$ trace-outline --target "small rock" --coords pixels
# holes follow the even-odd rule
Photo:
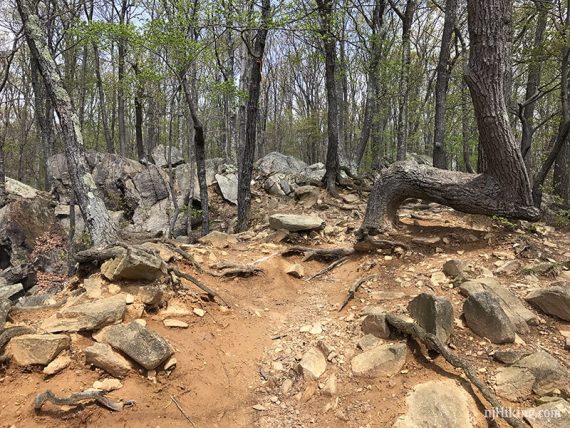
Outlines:
[[[416,244],[425,245],[434,245],[440,242],[442,238],[438,237],[417,237],[412,239],[412,242]]]
[[[361,338],[358,343],[358,346],[361,350],[366,351],[375,347],[383,342],[381,339],[372,334],[367,334]]]
[[[145,286],[139,287],[139,296],[141,300],[145,305],[157,307],[162,305],[164,300],[164,291],[161,287],[154,285]]]
[[[304,271],[304,267],[301,265],[296,263],[295,264],[291,264],[285,268],[285,273],[296,278],[303,278],[305,274]]]
[[[516,273],[519,269],[520,271],[521,266],[520,262],[516,260],[510,260],[501,264],[495,271],[496,274],[500,275],[504,274],[506,275],[510,275]]]
[[[433,286],[438,286],[442,284],[444,284],[448,282],[448,280],[446,276],[443,272],[436,272],[431,275],[430,280]]]
[[[170,318],[163,321],[163,322],[166,327],[175,328],[182,328],[184,329],[189,327],[189,326],[186,322],[179,320]]]
[[[351,363],[352,372],[357,376],[364,377],[391,376],[397,374],[402,368],[406,359],[407,348],[406,344],[398,343],[394,344],[383,344],[362,353],[352,358]]]
[[[336,374],[333,373],[327,380],[324,385],[321,391],[324,395],[331,396],[336,396],[337,394],[337,378]]]
[[[255,404],[257,405],[252,406],[253,409],[257,411],[264,411],[268,410],[264,406],[260,404]]]
[[[177,364],[177,359],[173,357],[172,357],[165,363],[164,368],[165,371],[173,369]]]
[[[37,364],[45,366],[55,359],[62,351],[69,348],[71,342],[69,336],[60,334],[28,334],[12,338],[8,346],[7,354],[11,356],[14,361],[20,366],[27,366]]]
[[[466,264],[461,260],[455,259],[451,259],[446,262],[443,266],[443,272],[447,275],[451,277],[465,277]]]
[[[413,319],[423,328],[429,333],[436,335],[444,344],[448,343],[454,326],[454,320],[453,307],[451,303],[448,299],[425,293],[421,293],[408,303],[408,309]]]
[[[95,381],[93,385],[93,388],[99,390],[109,392],[116,390],[117,390],[123,387],[122,383],[117,379],[109,378],[108,378],[101,381]]]
[[[559,282],[546,288],[531,291],[525,298],[527,302],[543,311],[545,313],[549,315],[554,316],[566,321],[570,321],[570,282]]]
[[[324,221],[320,217],[307,215],[285,214],[275,214],[269,217],[269,226],[275,230],[284,229],[292,232],[316,230],[324,227]]]
[[[515,328],[498,301],[491,293],[485,291],[470,295],[464,304],[463,309],[466,322],[469,328],[482,337],[486,337],[493,343],[501,344],[502,343],[512,343],[515,339]]]
[[[108,344],[102,343],[95,343],[84,350],[86,363],[94,366],[103,370],[114,377],[121,378],[125,377],[131,369],[130,363],[121,355],[113,350]]]
[[[55,375],[60,372],[66,368],[71,364],[71,360],[69,356],[65,355],[60,355],[46,366],[43,370],[43,373],[49,376]]]
[[[194,314],[200,317],[204,317],[206,312],[203,309],[199,308],[194,308],[193,311]]]
[[[304,376],[315,380],[319,378],[325,371],[327,366],[327,362],[325,357],[319,349],[313,347],[308,350],[303,356],[299,364],[300,371],[302,372]]]
[[[198,240],[200,243],[212,246],[219,249],[231,247],[230,246],[237,243],[238,241],[236,237],[232,235],[218,231],[213,231],[208,234],[202,237]]]
[[[322,334],[323,330],[321,324],[319,323],[317,323],[313,325],[309,331],[309,334],[315,335],[319,335]]]
[[[382,338],[390,338],[390,329],[388,324],[386,321],[386,312],[382,307],[378,306],[373,307],[367,308],[366,312],[366,316],[363,321],[361,327],[363,333],[367,334],[371,334],[377,337]]]
[[[510,365],[515,363],[525,356],[529,355],[529,352],[517,351],[498,351],[493,354],[493,358],[497,361],[503,364]]]
[[[155,281],[164,274],[164,262],[158,257],[146,251],[137,249],[132,249],[121,256],[108,260],[101,265],[101,274],[110,281],[121,280],[132,280]]]
[[[287,394],[290,390],[293,385],[293,381],[292,380],[288,378],[287,380],[286,378],[281,387],[281,390],[283,394]]]
[[[130,305],[134,303],[135,301],[135,299],[133,295],[128,293],[128,294],[125,295],[125,303],[128,305]]]

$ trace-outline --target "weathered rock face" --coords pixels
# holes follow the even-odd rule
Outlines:
[[[130,363],[122,356],[113,350],[108,344],[102,343],[96,343],[84,350],[87,365],[90,364],[105,371],[114,377],[121,378],[125,377],[131,369]]]
[[[307,164],[302,161],[291,156],[284,155],[277,152],[271,152],[256,162],[255,167],[266,175],[270,175],[278,173],[282,173],[290,175],[298,173],[307,167]]]
[[[560,282],[543,289],[532,290],[526,297],[527,301],[534,306],[537,307],[545,313],[549,315],[557,317],[566,321],[570,321],[570,282]]]
[[[109,298],[103,299],[68,307],[63,309],[57,314],[45,320],[42,324],[42,329],[50,333],[59,332],[69,332],[86,331],[98,329],[104,326],[118,322],[122,320],[126,310],[126,305],[124,295],[119,295]]]
[[[459,288],[460,293],[468,297],[469,296],[484,291],[490,293],[497,301],[515,328],[516,332],[520,334],[527,334],[529,331],[529,325],[536,325],[538,321],[537,315],[524,306],[521,300],[505,287],[501,286],[494,278],[480,278],[476,280],[464,282]]]
[[[170,163],[172,167],[174,167],[184,163],[184,159],[182,153],[180,149],[176,147],[168,147],[164,145],[160,144],[153,149],[151,154],[153,162],[158,166],[164,168],[169,166],[169,154],[170,156]]]
[[[352,358],[351,363],[352,372],[357,376],[362,377],[367,377],[390,376],[397,374],[402,368],[405,363],[407,348],[406,344],[400,343],[392,344],[379,345]]]
[[[7,316],[11,308],[12,304],[12,302],[6,299],[2,298],[0,298],[0,331],[2,330],[5,324]]]
[[[120,257],[108,260],[101,266],[101,272],[104,277],[111,281],[118,280],[133,280],[154,281],[164,274],[164,264],[160,257],[151,254],[145,251],[140,251],[132,248],[129,252]]]
[[[37,365],[47,365],[62,351],[69,348],[70,344],[70,339],[67,335],[55,334],[29,334],[16,337],[11,340],[8,346],[7,354],[12,356],[13,360],[20,366]]]
[[[486,337],[494,343],[512,343],[515,339],[515,328],[498,301],[491,293],[485,291],[471,294],[465,302],[463,308],[465,319],[468,327],[481,337]]]
[[[544,351],[538,351],[517,360],[512,366],[499,369],[496,374],[495,379],[496,384],[495,389],[498,395],[512,401],[516,401],[527,398],[532,393],[541,396],[550,394],[556,389],[560,390],[564,395],[570,393],[570,375],[568,371],[555,357]]]
[[[388,324],[386,320],[386,312],[384,308],[377,306],[373,306],[375,307],[368,308],[365,313],[365,317],[361,325],[362,332],[366,334],[371,334],[379,338],[390,338],[390,329]]]
[[[106,327],[93,337],[99,342],[106,343],[119,350],[131,358],[147,370],[153,370],[168,359],[174,353],[166,340],[156,333],[147,329],[136,322],[132,322],[128,324],[120,324]]]
[[[284,229],[291,232],[308,231],[322,228],[324,225],[324,221],[320,217],[308,215],[284,214],[275,214],[269,217],[269,224],[271,228],[277,230]]]
[[[232,174],[226,175],[216,174],[215,177],[223,197],[225,200],[234,204],[237,204],[238,185],[238,181],[237,174]]]
[[[431,295],[432,294],[422,293],[415,297],[408,305],[408,309],[412,318],[423,328],[428,332],[436,336],[444,343],[448,342],[452,332],[454,324],[454,319],[453,308],[451,302],[444,298]]]
[[[406,399],[408,409],[406,414],[398,419],[393,427],[396,428],[452,428],[461,427],[468,428],[473,426],[471,419],[471,413],[469,403],[470,399],[462,388],[458,387],[455,382],[447,380],[445,381],[430,381],[416,386],[413,391]]]

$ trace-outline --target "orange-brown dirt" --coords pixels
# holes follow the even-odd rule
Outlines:
[[[401,373],[391,378],[362,379],[352,376],[349,359],[359,352],[355,346],[361,336],[359,317],[367,305],[381,305],[389,310],[404,313],[409,300],[422,291],[448,297],[452,302],[458,320],[464,299],[449,281],[434,285],[429,278],[451,257],[469,262],[473,277],[491,273],[501,259],[516,258],[525,266],[536,260],[568,261],[570,249],[567,233],[552,230],[546,234],[511,230],[484,217],[465,215],[437,206],[425,211],[401,210],[404,225],[391,238],[409,244],[410,250],[401,255],[389,251],[355,255],[346,263],[310,282],[285,274],[285,267],[292,262],[302,263],[307,278],[327,265],[316,261],[302,262],[302,256],[284,258],[280,254],[289,244],[265,244],[266,222],[243,235],[240,242],[223,249],[198,245],[188,250],[204,265],[223,260],[257,264],[265,273],[254,277],[222,279],[198,273],[181,260],[177,261],[179,268],[195,275],[222,295],[232,305],[229,310],[202,299],[192,285],[182,280],[187,291],[171,296],[170,303],[187,307],[191,314],[177,318],[189,323],[189,329],[166,328],[162,322],[162,311],[144,314],[147,326],[167,339],[175,350],[176,368],[169,373],[159,372],[155,382],[147,378],[145,371],[133,371],[122,381],[124,387],[109,394],[110,399],[136,401],[134,406],[115,413],[94,404],[64,407],[46,403],[39,414],[33,411],[34,396],[48,389],[63,396],[87,389],[97,380],[110,376],[85,365],[81,351],[92,343],[89,333],[72,335],[72,365],[57,375],[47,378],[40,369],[21,369],[12,364],[0,371],[0,427],[189,427],[289,427],[320,426],[389,427],[406,409],[405,398],[414,386],[427,380],[450,378],[460,383],[475,400],[473,411],[475,427],[494,426],[481,415],[487,404],[473,391],[463,375],[440,357],[430,359],[424,348],[410,340],[406,363]],[[452,341],[456,353],[466,358],[480,370],[480,376],[490,382],[497,363],[488,355],[495,350],[518,349],[546,349],[570,367],[570,353],[566,351],[559,330],[565,324],[540,313],[544,323],[531,328],[531,333],[523,338],[524,344],[495,345],[475,335],[458,321]],[[350,246],[364,208],[360,203],[354,212],[331,210],[318,213],[336,228],[297,237],[298,244],[323,247]],[[293,372],[301,355],[320,340],[338,353],[317,385],[306,381]],[[514,275],[498,277],[499,281],[520,295],[527,287],[552,282],[552,276],[523,275],[520,271]],[[338,308],[354,279],[377,272],[377,279],[362,286],[352,301],[339,313]],[[324,396],[319,390],[325,380],[334,372],[339,380],[337,397]],[[48,314],[19,312],[13,315],[12,322],[33,324]],[[294,211],[298,208],[276,202],[274,206],[264,205],[264,213]],[[412,243],[412,238],[436,236],[443,240],[434,245]],[[315,335],[300,331],[300,327],[320,324],[322,332]],[[290,391],[283,393],[282,386],[287,377],[294,381]],[[204,317],[195,316],[191,311],[198,306],[207,311]],[[532,403],[507,403],[513,407],[523,407]]]

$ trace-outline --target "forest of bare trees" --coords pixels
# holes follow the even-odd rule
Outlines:
[[[500,71],[504,107],[491,106],[513,148],[503,159],[499,134],[487,135],[486,118],[478,117],[475,80],[463,78],[471,60],[483,59],[489,50],[473,53],[474,33],[468,30],[467,3],[461,0],[434,1],[400,0],[234,1],[24,0],[2,2],[0,29],[1,84],[0,89],[0,173],[49,191],[50,187],[46,161],[55,152],[93,150],[115,153],[145,162],[156,144],[179,147],[191,163],[196,162],[203,210],[209,212],[204,166],[205,158],[220,157],[239,168],[238,231],[247,228],[252,161],[274,150],[311,162],[326,163],[325,187],[334,195],[342,170],[363,175],[414,155],[441,169],[500,176],[497,169],[509,170],[509,177],[498,177],[508,187],[526,187],[525,205],[541,204],[543,190],[555,194],[557,203],[569,204],[568,140],[570,117],[568,102],[570,5],[560,0],[544,0],[501,2],[508,10],[500,54]],[[75,186],[83,186],[77,197],[89,194],[80,159],[75,174]],[[508,158],[517,153],[525,163],[514,168]],[[201,227],[208,232],[208,215]],[[107,230],[105,218],[97,228]]]

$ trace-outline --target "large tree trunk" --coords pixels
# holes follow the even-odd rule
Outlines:
[[[452,36],[455,26],[457,6],[457,0],[446,0],[445,15],[443,32],[437,69],[437,74],[435,88],[435,108],[434,131],[433,154],[433,166],[443,169],[447,169],[447,162],[445,150],[445,121],[447,94],[448,86],[451,72],[449,63],[450,57]]]
[[[488,157],[487,173],[477,175],[446,171],[431,167],[407,163],[397,163],[381,174],[370,196],[360,236],[375,234],[392,224],[399,206],[406,198],[419,198],[434,201],[464,212],[501,215],[507,217],[533,220],[539,218],[539,210],[533,206],[530,183],[521,153],[510,126],[504,94],[504,58],[510,24],[510,0],[468,0],[468,21],[471,45],[468,66],[465,71],[465,77],[470,89],[479,131],[480,143],[484,151],[493,155]]]
[[[97,188],[93,178],[88,169],[84,152],[82,135],[80,129],[78,117],[74,109],[69,95],[63,85],[54,60],[45,42],[40,19],[30,6],[27,0],[17,0],[18,9],[24,28],[26,39],[32,55],[38,62],[39,69],[48,92],[57,112],[62,131],[68,168],[72,185],[72,190],[75,194],[87,228],[95,245],[107,245],[117,240],[117,232]]]
[[[252,52],[249,52],[249,61],[251,61],[249,69],[250,74],[248,82],[248,98],[246,106],[245,142],[239,155],[240,161],[238,165],[238,202],[236,231],[243,231],[247,229],[249,220],[249,214],[251,203],[251,183],[253,172],[253,165],[255,153],[258,113],[258,107],[259,103],[263,61],[266,40],[269,26],[270,12],[270,0],[263,0],[261,7],[261,25],[255,36],[255,41]]]
[[[146,162],[146,158],[143,139],[143,109],[144,87],[138,64],[136,63],[132,65],[136,78],[136,88],[134,101],[135,107],[135,137],[138,160],[141,162]]]
[[[325,85],[327,97],[327,134],[328,138],[327,151],[325,165],[326,171],[323,179],[329,193],[333,195],[337,195],[336,183],[340,168],[338,151],[339,141],[338,114],[338,100],[336,86],[336,42],[332,30],[333,12],[334,0],[316,0],[321,22],[321,27],[320,32],[323,39],[323,45],[325,57]]]

